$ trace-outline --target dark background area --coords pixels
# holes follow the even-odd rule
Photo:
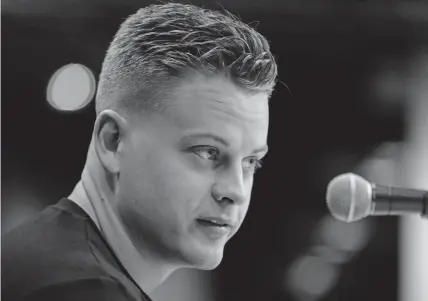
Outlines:
[[[257,29],[268,38],[279,65],[279,79],[289,87],[292,96],[283,84],[279,83],[271,101],[271,130],[269,136],[270,152],[264,167],[257,175],[250,211],[240,233],[228,244],[223,264],[213,272],[218,300],[297,300],[283,288],[281,275],[294,258],[308,249],[312,232],[319,219],[327,213],[324,198],[326,185],[333,176],[354,169],[375,147],[384,142],[403,141],[406,123],[403,116],[405,99],[400,94],[386,105],[380,102],[370,85],[379,64],[390,60],[398,71],[416,49],[428,42],[428,6],[421,1],[256,1],[221,1],[223,6],[247,22],[258,21]],[[2,232],[15,224],[21,217],[42,209],[69,194],[78,180],[83,167],[95,117],[93,102],[79,112],[63,113],[50,107],[46,100],[46,88],[50,77],[61,66],[73,62],[86,65],[98,76],[107,46],[122,20],[140,8],[155,1],[55,1],[51,0],[25,1],[2,1]],[[371,240],[357,258],[343,266],[339,280],[333,289],[319,300],[397,300],[397,219],[377,219]],[[209,8],[220,8],[214,1],[191,1]],[[19,218],[14,215],[18,207],[23,212]]]

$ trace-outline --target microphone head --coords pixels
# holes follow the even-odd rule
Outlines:
[[[348,173],[337,176],[331,180],[329,184],[328,184],[326,196],[327,206],[333,216],[337,219],[346,222],[353,222],[361,219],[370,214],[372,203],[372,186],[367,180],[353,173]]]

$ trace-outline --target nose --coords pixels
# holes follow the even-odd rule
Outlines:
[[[214,184],[212,188],[212,194],[215,200],[219,201],[227,201],[234,204],[241,204],[246,202],[248,198],[249,191],[251,187],[251,183],[247,183],[245,179],[243,173],[241,165],[239,168],[230,168],[218,175],[218,179]]]

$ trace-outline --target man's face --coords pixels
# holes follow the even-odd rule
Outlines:
[[[120,170],[118,200],[115,206],[133,243],[143,255],[147,252],[176,265],[206,269],[215,268],[221,261],[225,244],[237,231],[241,225],[248,210],[253,182],[254,172],[260,159],[266,154],[269,117],[267,94],[249,95],[223,77],[207,77],[203,75],[195,75],[184,82],[177,90],[165,111],[155,115],[146,121],[136,122],[131,131],[124,139]]]

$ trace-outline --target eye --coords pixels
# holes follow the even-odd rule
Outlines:
[[[263,163],[262,160],[255,157],[250,157],[252,158],[248,158],[246,162],[248,163],[247,166],[244,167],[247,168],[254,172],[260,169],[261,168]]]
[[[214,148],[216,147],[206,146],[197,146],[192,148],[192,152],[193,152],[200,157],[206,160],[210,160],[215,161],[218,159],[219,153],[218,149]]]

